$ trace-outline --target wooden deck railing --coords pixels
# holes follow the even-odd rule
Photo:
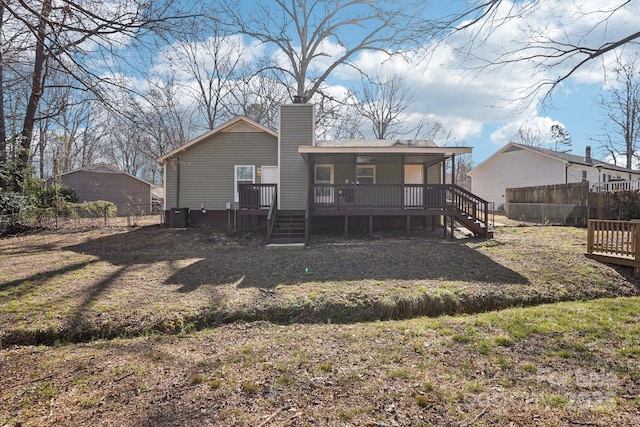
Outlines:
[[[384,210],[427,209],[447,209],[446,199],[452,200],[452,186],[448,184],[356,184],[317,184],[313,186],[312,205],[312,210],[339,209],[345,210],[356,209]]]
[[[613,181],[596,183],[591,186],[591,191],[598,192],[608,192],[624,190],[628,191],[640,189],[640,179],[635,181]]]
[[[422,214],[418,211],[433,211],[426,213],[432,215],[452,215],[479,234],[487,235],[488,227],[488,202],[455,185],[446,184],[314,184],[310,194],[308,194],[306,216],[342,214],[369,215],[389,215]],[[239,209],[244,212],[261,211],[265,213],[274,209],[273,202],[276,196],[276,184],[239,184]],[[269,212],[269,218],[273,219],[275,213]]]
[[[460,187],[453,185],[451,187],[453,207],[457,210],[474,219],[484,224],[488,228],[488,221],[489,217],[488,212],[489,203],[485,200],[466,190]]]
[[[587,248],[586,256],[604,262],[635,267],[633,272],[637,275],[640,274],[640,221],[588,220]]]
[[[277,184],[238,184],[239,196],[239,209],[267,210],[270,208],[276,192]]]

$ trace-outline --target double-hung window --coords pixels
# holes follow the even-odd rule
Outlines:
[[[239,203],[239,184],[255,183],[255,165],[234,165],[234,201]]]
[[[375,165],[356,165],[356,183],[361,184],[376,184],[376,170]]]

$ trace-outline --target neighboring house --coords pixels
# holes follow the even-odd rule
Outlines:
[[[488,234],[483,202],[458,186],[443,183],[447,161],[455,163],[455,155],[472,152],[470,147],[440,147],[429,141],[315,141],[314,106],[310,104],[281,105],[279,132],[264,127],[244,117],[233,119],[159,158],[158,162],[164,166],[165,208],[169,223],[188,212],[190,225],[217,225],[231,228],[237,225],[265,222],[270,241],[307,241],[311,227],[332,226],[346,232],[354,224],[369,228],[371,234],[374,225],[399,222],[409,230],[411,224],[417,222],[425,226],[429,217],[432,225],[444,223],[448,217],[464,223],[476,233],[484,235]],[[184,226],[182,218],[174,222]]]
[[[570,183],[587,181],[592,185],[613,180],[635,181],[640,179],[640,171],[627,169],[592,158],[590,146],[585,149],[585,156],[581,156],[510,142],[468,173],[471,178],[471,191],[475,194],[493,204],[494,208],[500,210],[504,207],[506,189]]]
[[[77,195],[79,202],[102,200],[109,201],[115,204],[118,210],[118,215],[124,215],[128,213],[145,214],[151,213],[151,206],[152,196],[151,192],[152,184],[104,163],[101,163],[63,173],[58,178],[61,184],[73,188]]]

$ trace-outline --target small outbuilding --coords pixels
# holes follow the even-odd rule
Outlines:
[[[119,215],[134,214],[148,214],[152,212],[152,184],[137,177],[104,163],[100,163],[59,174],[60,183],[73,189],[76,193],[79,202],[102,200],[109,201],[115,204]]]

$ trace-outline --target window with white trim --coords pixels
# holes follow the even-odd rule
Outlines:
[[[361,184],[376,184],[376,169],[375,165],[356,165],[356,183]]]
[[[248,183],[255,183],[255,165],[234,165],[234,201],[239,203],[239,184]]]

